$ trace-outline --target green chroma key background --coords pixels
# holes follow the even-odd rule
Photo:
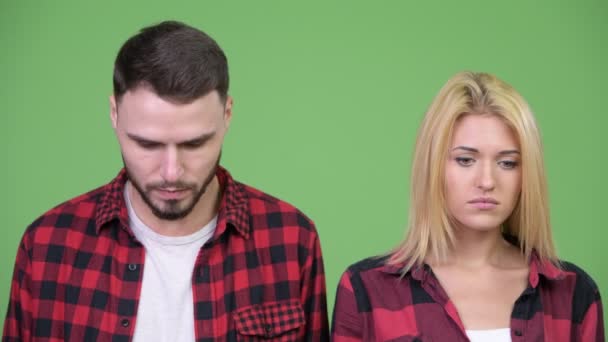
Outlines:
[[[608,2],[599,0],[573,1],[411,1],[305,1],[193,1],[189,2],[113,1],[100,2],[7,0],[0,1],[0,88],[2,153],[0,215],[3,224],[0,255],[0,320],[5,316],[14,258],[21,235],[28,224],[50,207],[111,180],[122,166],[118,146],[110,126],[108,98],[112,90],[111,76],[114,57],[121,44],[141,27],[170,18],[184,21],[208,32],[223,47],[230,61],[231,91],[235,101],[233,122],[224,147],[223,164],[239,179],[294,204],[315,220],[321,238],[326,270],[329,307],[332,311],[337,279],[347,266],[362,258],[387,251],[403,237],[407,216],[410,163],[416,130],[426,108],[445,81],[460,70],[488,71],[511,83],[529,101],[538,120],[544,140],[554,235],[561,258],[578,264],[594,277],[606,299],[608,295],[608,226],[605,219],[608,189],[608,142],[606,106],[608,71]]]

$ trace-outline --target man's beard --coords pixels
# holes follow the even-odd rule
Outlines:
[[[196,184],[179,181],[171,183],[165,182],[150,184],[142,187],[132,175],[123,157],[124,166],[129,180],[155,216],[162,220],[175,221],[183,218],[190,214],[215,177],[221,156],[221,152],[211,171],[204,181],[198,189]],[[195,194],[184,208],[180,207],[180,201],[187,201],[187,198],[182,200],[164,200],[164,208],[157,206],[152,200],[148,194],[154,190],[168,188],[191,191]]]

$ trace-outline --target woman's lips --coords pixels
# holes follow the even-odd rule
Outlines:
[[[474,207],[478,209],[485,210],[493,209],[499,205],[499,202],[493,198],[484,197],[480,197],[468,202],[470,204]]]

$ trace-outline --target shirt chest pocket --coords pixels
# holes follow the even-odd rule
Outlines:
[[[300,303],[296,301],[283,301],[279,302],[267,303],[245,307],[238,310],[233,314],[237,335],[239,341],[266,341],[270,340],[279,341],[297,341],[300,334],[300,329],[305,323],[304,313]]]

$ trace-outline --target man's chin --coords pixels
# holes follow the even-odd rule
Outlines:
[[[157,208],[153,208],[155,209],[152,209],[153,214],[158,218],[163,220],[174,221],[181,219],[187,216],[191,211],[191,209],[179,210],[160,210]]]
[[[189,205],[183,205],[189,203],[182,203],[185,201],[179,201],[181,202],[178,208],[176,205],[177,203],[170,205],[170,209],[165,203],[162,207],[157,205],[150,208],[153,213],[157,218],[165,220],[170,220],[172,221],[181,219],[187,216],[191,212],[193,208]]]
[[[159,219],[166,221],[176,221],[182,219],[187,216],[190,212],[154,212],[155,216]]]
[[[182,192],[175,193],[173,194],[164,192],[155,188],[150,189],[141,195],[142,198],[154,215],[161,220],[174,221],[182,219],[189,215],[195,208],[196,204],[200,201],[202,196],[206,191],[207,187],[205,182],[205,186],[199,188],[191,186]]]

